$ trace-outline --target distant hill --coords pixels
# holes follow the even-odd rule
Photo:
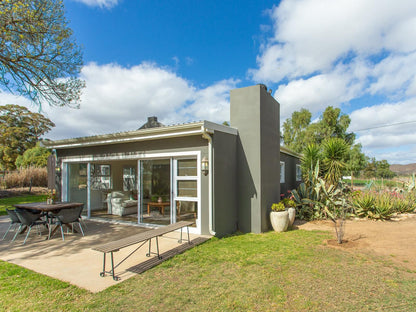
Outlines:
[[[399,175],[410,175],[414,173],[416,173],[416,163],[414,163],[412,164],[402,165],[398,164],[394,164],[390,165],[390,170],[394,172]]]

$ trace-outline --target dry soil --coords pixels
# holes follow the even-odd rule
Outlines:
[[[318,230],[331,231],[335,238],[323,242],[326,246],[343,249],[352,252],[367,252],[385,256],[394,262],[399,263],[416,273],[416,214],[406,214],[389,221],[357,220],[350,220],[346,221],[345,234],[344,238],[346,242],[339,244],[335,241],[336,236],[333,223],[330,221],[320,221],[302,222],[296,221],[295,226],[297,228],[307,230]]]

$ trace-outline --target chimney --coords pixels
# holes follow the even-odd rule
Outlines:
[[[148,117],[148,121],[143,125],[139,128],[139,130],[144,129],[160,127],[163,127],[164,125],[158,121],[156,116],[150,116],[152,117]]]

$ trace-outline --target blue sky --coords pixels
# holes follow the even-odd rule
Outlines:
[[[80,76],[88,83],[79,110],[45,107],[43,112],[58,125],[46,136],[52,139],[59,139],[137,129],[150,116],[155,115],[166,125],[205,119],[221,123],[229,118],[229,89],[263,83],[273,90],[273,96],[280,102],[282,122],[296,110],[307,107],[316,119],[328,105],[339,107],[352,118],[350,129],[356,133],[365,153],[369,156],[387,160],[391,163],[416,163],[416,2],[412,0],[351,0],[216,1],[64,0],[68,20],[78,43],[83,47],[85,64]],[[36,109],[25,100],[2,91],[0,95],[0,103],[12,102]]]

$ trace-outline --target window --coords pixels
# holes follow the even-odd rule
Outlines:
[[[196,220],[198,217],[198,166],[196,158],[190,158],[186,159],[176,159],[176,168],[174,180],[175,180],[175,194],[176,217],[176,221],[185,220],[190,221],[194,221],[196,227]]]
[[[297,164],[296,165],[296,181],[302,181],[302,176],[301,165]]]
[[[197,173],[197,159],[177,159],[176,183],[177,181],[176,190],[176,196],[178,197],[197,198],[197,178],[198,180]]]
[[[280,183],[285,183],[285,162],[280,162]]]

